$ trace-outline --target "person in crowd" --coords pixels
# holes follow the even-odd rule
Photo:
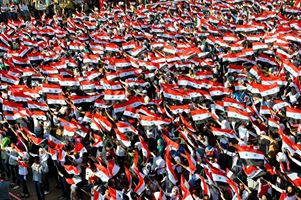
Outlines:
[[[40,161],[40,159],[38,156],[34,158],[34,162],[31,167],[33,176],[33,179],[32,179],[34,183],[37,195],[38,200],[44,200],[45,198],[45,196],[43,186],[43,175],[44,171],[43,166]]]
[[[6,180],[6,177],[4,173],[2,173],[4,172],[0,173],[0,199],[3,200],[10,200],[9,192],[10,182]]]

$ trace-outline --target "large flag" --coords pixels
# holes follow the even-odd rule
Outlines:
[[[235,138],[235,132],[232,130],[223,129],[214,127],[210,127],[213,134],[213,135],[218,136],[224,136],[230,138]]]
[[[110,186],[109,189],[110,200],[121,200],[125,199],[123,197],[123,192],[112,188]]]
[[[147,163],[150,156],[150,151],[149,151],[147,143],[145,142],[141,136],[139,136],[139,140],[140,142],[143,155],[146,159],[145,163],[146,162]]]
[[[201,109],[197,109],[199,110],[195,110],[191,111],[191,113],[193,121],[200,121],[207,120],[211,118],[212,118],[212,116],[211,112],[207,111],[209,110]]]
[[[144,179],[140,173],[139,171],[137,172],[136,173],[138,177],[138,181],[139,179],[138,183],[135,188],[134,191],[136,193],[139,195],[141,195],[141,194],[146,188],[145,180]]]
[[[236,120],[240,120],[249,121],[250,119],[249,113],[246,112],[236,108],[232,107],[228,107],[227,110],[227,115],[228,117]]]
[[[297,187],[301,186],[301,175],[295,172],[290,172],[292,173],[288,173],[287,176],[293,184]]]
[[[237,146],[237,150],[241,159],[249,159],[264,160],[265,158],[264,153],[249,146]]]

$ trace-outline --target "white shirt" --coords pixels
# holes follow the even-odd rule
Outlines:
[[[249,131],[244,127],[240,126],[238,129],[239,134],[239,138],[243,140],[244,143],[247,143],[249,136]]]
[[[26,4],[22,4],[20,9],[22,10],[20,11],[29,11],[29,9],[27,5]]]
[[[165,168],[166,164],[164,158],[163,160],[161,156],[157,156],[159,157],[154,157],[153,160],[152,166],[152,170],[156,170],[157,168],[157,174],[159,175],[165,173]]]
[[[24,176],[28,174],[28,172],[27,167],[22,167],[24,166],[19,165],[19,170],[18,171],[19,175],[23,175]]]
[[[125,155],[125,152],[123,148],[121,147],[119,146],[121,145],[117,145],[116,152],[115,152],[117,156],[122,157],[126,156]]]
[[[41,125],[38,120],[34,117],[33,119],[34,127],[34,133],[37,134],[41,134],[42,129]]]
[[[299,98],[300,94],[298,93],[293,94],[290,92],[288,93],[289,99],[291,104],[295,104],[296,103],[298,98]]]
[[[86,167],[85,179],[88,180],[93,176],[94,176],[94,172],[88,167],[87,169]]]

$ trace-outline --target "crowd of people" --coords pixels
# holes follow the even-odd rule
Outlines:
[[[268,200],[272,199],[293,200],[301,199],[301,157],[301,85],[300,81],[301,71],[301,40],[300,1],[265,0],[201,0],[188,1],[162,2],[134,7],[113,6],[110,10],[105,4],[101,9],[90,12],[76,12],[66,19],[57,14],[52,17],[43,14],[41,18],[33,17],[28,21],[21,18],[17,20],[10,19],[0,24],[0,108],[1,174],[5,172],[5,178],[11,181],[13,189],[22,188],[22,199],[34,195],[43,200],[49,191],[49,177],[54,177],[62,192],[62,199],[165,199],[178,200],[257,199]],[[33,181],[37,194],[28,194],[27,181]]]

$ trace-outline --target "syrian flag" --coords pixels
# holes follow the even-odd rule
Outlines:
[[[289,119],[300,121],[301,119],[301,109],[294,108],[288,107],[286,107],[286,117],[291,118]]]
[[[13,56],[12,59],[13,63],[16,65],[27,65],[31,62],[27,59],[29,58],[22,58]]]
[[[268,121],[268,126],[272,128],[279,129],[280,125],[279,122],[272,118],[269,118]]]
[[[167,200],[167,199],[163,191],[162,192],[161,188],[159,192],[155,192],[154,195],[155,200]]]
[[[200,176],[201,180],[201,185],[203,192],[204,195],[208,195],[210,197],[211,196],[210,193],[209,187],[205,180],[206,179],[202,176]]]
[[[256,80],[259,80],[262,75],[262,73],[260,72],[256,66],[253,66],[249,71],[250,74],[256,78]]]
[[[270,106],[261,106],[260,109],[260,114],[263,115],[271,115],[271,111],[269,107]]]
[[[232,130],[223,129],[214,127],[210,127],[213,134],[213,135],[218,136],[224,136],[230,138],[235,138],[236,136],[234,131]]]
[[[263,50],[268,49],[269,48],[267,44],[262,42],[254,42],[252,47],[254,51]]]
[[[38,146],[42,144],[45,140],[46,139],[43,139],[36,137],[34,133],[30,132],[27,128],[23,128],[24,132],[26,133],[28,137],[34,144]]]
[[[80,156],[82,156],[84,152],[85,154],[87,151],[83,144],[82,143],[78,143],[74,145],[74,151],[73,149],[74,153],[79,153]]]
[[[105,46],[105,51],[112,52],[119,52],[120,51],[120,47],[116,44],[112,43],[107,43]]]
[[[50,155],[52,160],[57,160],[57,154],[56,150],[52,149],[54,148],[48,147],[48,152]]]
[[[129,117],[137,119],[139,118],[139,114],[137,113],[137,109],[130,106],[126,106],[126,109],[125,107],[123,115]]]
[[[267,63],[274,66],[278,66],[277,62],[276,62],[275,58],[271,57],[267,56],[269,55],[264,54],[260,54],[257,58],[256,56],[256,60],[264,63]]]
[[[140,124],[143,126],[155,126],[153,125],[158,126],[167,125],[171,123],[171,119],[163,119],[159,117],[155,116],[148,116],[140,115]]]
[[[96,86],[94,85],[97,83],[86,80],[83,80],[85,81],[81,81],[80,84],[80,89],[83,90],[91,90],[95,89]]]
[[[139,136],[139,140],[141,144],[141,148],[143,156],[147,159],[144,161],[147,163],[149,159],[150,155],[150,153],[147,143],[145,142],[141,136]]]
[[[187,181],[185,179],[182,173],[181,176],[181,187],[180,185],[182,192],[182,200],[193,200],[193,198],[189,190],[189,185]]]
[[[108,163],[107,167],[110,178],[115,176],[119,171],[120,170],[120,166],[119,165],[114,162],[116,161],[108,161]]]
[[[3,81],[7,83],[14,84],[12,85],[17,85],[19,82],[20,81],[19,78],[13,76],[7,75],[9,74],[5,71],[2,71],[0,75],[1,75],[1,81]]]
[[[170,106],[170,110],[173,114],[177,115],[175,114],[182,114],[183,112],[186,113],[190,113],[190,106],[188,105],[173,105],[175,106]]]
[[[114,91],[110,90],[106,90],[103,92],[104,96],[104,100],[109,101],[120,101],[125,100],[127,99],[124,91],[122,90],[116,90]]]
[[[32,101],[28,101],[27,104],[28,108],[31,109],[35,110],[35,109],[43,111],[45,111],[45,112],[49,110],[49,108],[47,104],[45,103]]]
[[[275,95],[280,92],[280,89],[278,84],[273,84],[269,86],[261,86],[258,88],[260,93],[262,97],[266,97],[268,96]]]
[[[287,176],[296,187],[297,187],[301,186],[301,178],[300,174],[299,174],[295,172],[287,174]]]
[[[95,175],[100,178],[103,182],[108,182],[110,178],[109,172],[107,168],[101,165],[97,164],[95,164],[95,165],[97,169],[97,173],[96,171]]]
[[[128,42],[126,42],[122,43],[122,48],[123,50],[127,50],[132,49],[136,47],[136,42],[132,41]]]
[[[211,71],[203,71],[199,72],[195,72],[197,73],[195,75],[197,80],[210,79],[214,78],[213,77],[213,75]]]
[[[80,96],[74,95],[69,97],[69,98],[72,102],[74,104],[88,103],[92,103],[93,102],[101,96],[101,94],[97,94],[99,95],[84,96]]]
[[[64,87],[69,87],[80,86],[80,85],[79,81],[75,78],[66,78],[60,77],[59,80],[59,84]]]
[[[23,107],[22,104],[8,101],[4,100],[2,104],[2,110],[5,111],[9,111],[13,112],[14,110],[18,110],[18,109]]]
[[[97,78],[101,75],[98,71],[94,70],[92,71],[86,72],[86,76],[89,81],[90,81]]]
[[[224,173],[220,170],[216,168],[212,167],[210,167],[210,170],[213,181],[218,182],[227,183],[228,179],[229,179],[226,175],[225,173]]]
[[[131,141],[127,138],[128,137],[117,130],[119,129],[115,129],[116,137],[121,143],[127,147],[130,147],[131,145]]]
[[[73,184],[75,185],[81,182],[83,180],[79,177],[76,177],[72,178],[66,178],[66,182],[70,185],[74,185]]]
[[[189,122],[181,115],[180,114],[180,118],[182,122],[188,130],[193,131],[191,132],[196,132],[196,130],[191,126],[193,125],[189,124]]]
[[[92,54],[84,54],[83,57],[83,63],[89,63],[96,64],[98,63],[100,59],[99,55],[95,54],[94,55]]]
[[[48,146],[52,148],[59,149],[63,148],[64,146],[63,142],[51,135],[49,135],[48,140]]]
[[[68,174],[79,175],[80,174],[80,170],[76,167],[72,165],[64,165],[64,167],[66,171]]]
[[[295,153],[298,149],[296,145],[288,136],[284,134],[282,129],[280,127],[279,132],[280,137],[282,140],[282,148],[287,150],[291,155],[294,155]]]
[[[212,118],[212,114],[207,110],[203,109],[197,109],[199,110],[195,110],[191,111],[191,114],[193,121],[201,121],[206,120],[210,118]]]
[[[275,100],[274,102],[273,100],[273,104],[274,104],[272,108],[274,109],[272,110],[278,111],[283,108],[291,106],[290,105],[288,102],[279,100]]]
[[[195,79],[185,76],[179,76],[178,79],[178,85],[181,86],[185,87],[189,86],[196,89],[209,88],[209,84],[207,84],[208,81],[207,80],[203,80],[203,81]]]
[[[243,72],[245,69],[244,67],[240,65],[230,64],[229,66],[228,64],[227,70],[228,68],[228,73],[234,73],[235,72],[239,74]]]
[[[46,96],[46,100],[48,105],[66,105],[67,103],[66,104],[64,96],[60,95],[56,95],[48,94]]]
[[[69,125],[65,125],[64,128],[63,135],[66,136],[73,137],[75,133],[77,130],[77,128],[68,126]]]
[[[40,69],[41,73],[46,74],[44,75],[57,74],[59,73],[58,69],[54,68],[56,67],[50,66],[41,66]]]
[[[125,173],[129,184],[129,188],[128,186],[129,190],[131,190],[132,186],[132,177],[131,173],[127,167],[125,165],[124,167]]]
[[[104,78],[100,80],[101,86],[104,88],[102,89],[111,90],[121,90],[122,88],[122,84],[121,86],[120,82],[116,81],[110,81]]]
[[[209,93],[211,96],[212,97],[226,95],[228,95],[232,92],[227,88],[216,87],[213,87],[209,88]]]
[[[183,94],[180,92],[174,89],[165,87],[163,89],[163,94],[164,98],[166,98],[179,101],[183,101]]]
[[[100,115],[97,113],[94,115],[94,118],[98,124],[99,124],[105,129],[108,131],[111,131],[113,126],[112,125],[110,121],[109,121],[107,117]]]
[[[169,150],[166,150],[165,161],[166,159],[166,166],[167,176],[169,180],[173,185],[177,185],[178,179],[174,171],[172,163],[170,159]]]
[[[109,189],[110,200],[121,200],[125,199],[123,197],[123,192],[112,188],[110,186]]]
[[[179,144],[173,141],[168,137],[166,135],[162,134],[162,138],[166,144],[167,147],[170,147],[176,150],[178,150],[180,146]]]
[[[237,150],[241,159],[247,159],[264,160],[265,158],[264,153],[249,146],[239,146],[238,145]]]
[[[232,98],[226,97],[223,99],[224,105],[224,107],[235,107],[235,108],[243,110],[244,109],[244,105],[240,103],[236,100]]]
[[[247,167],[243,167],[243,168],[244,173],[249,177],[247,178],[251,178],[252,179],[262,175],[266,173],[265,172],[257,166],[245,166]]]
[[[244,120],[249,121],[250,119],[249,113],[233,107],[228,107],[227,110],[227,115],[230,119],[231,118],[238,120]]]
[[[0,41],[7,46],[10,47],[9,42],[10,41],[8,37],[8,35],[7,37],[5,33],[2,33],[0,36]]]
[[[190,155],[186,150],[185,153],[187,159],[190,172],[192,174],[196,171],[197,167],[196,169],[196,162],[193,157],[194,156]]]
[[[93,134],[94,141],[95,143],[91,145],[94,147],[103,147],[103,140],[101,136],[97,134]]]
[[[134,191],[136,193],[139,195],[141,195],[141,194],[146,188],[145,180],[144,179],[140,173],[139,171],[137,172],[136,173],[139,181],[138,182],[138,183],[135,188]]]
[[[95,189],[93,191],[93,199],[91,200],[105,200],[105,198],[100,192]]]
[[[130,69],[126,69],[118,70],[119,77],[122,78],[128,77],[131,76],[136,76],[140,74],[141,72],[142,74],[142,70],[140,69],[132,68],[128,68]]]

